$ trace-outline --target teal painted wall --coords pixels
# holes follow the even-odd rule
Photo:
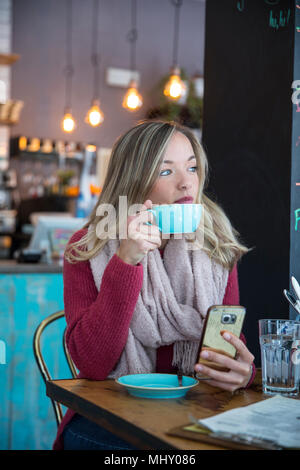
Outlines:
[[[33,450],[42,450],[51,449],[57,430],[56,422],[51,402],[45,393],[45,386],[35,361],[32,344],[35,330],[38,325],[45,317],[58,310],[63,309],[63,285],[62,274],[0,274],[0,341],[5,343],[5,365],[0,357],[0,449]],[[64,355],[62,343],[62,337],[65,326],[65,319],[63,318],[47,327],[42,338],[42,352],[45,358],[51,375],[54,379],[71,377]]]

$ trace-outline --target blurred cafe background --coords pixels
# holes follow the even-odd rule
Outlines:
[[[34,359],[32,344],[34,332],[40,322],[53,312],[63,309],[62,265],[64,248],[72,233],[82,226],[101,193],[112,146],[117,137],[141,119],[156,118],[178,121],[191,128],[207,152],[210,167],[208,192],[225,210],[244,241],[252,249],[239,265],[240,298],[247,311],[245,330],[249,348],[256,356],[255,365],[260,365],[257,325],[258,318],[294,318],[281,291],[289,286],[290,274],[300,278],[299,258],[300,202],[300,112],[299,104],[291,101],[293,82],[300,79],[300,6],[297,1],[160,0],[0,0],[0,436],[0,449],[50,449],[56,433],[56,424],[52,407]],[[70,378],[70,373],[64,361],[62,337],[66,322],[62,319],[52,324],[42,345],[53,378]]]

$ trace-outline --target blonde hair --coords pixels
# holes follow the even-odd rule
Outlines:
[[[243,254],[249,251],[239,240],[239,234],[233,227],[221,207],[204,194],[204,189],[207,182],[208,164],[206,155],[201,145],[191,130],[177,123],[154,120],[148,120],[139,123],[117,139],[113,147],[104,184],[98,200],[84,228],[92,228],[77,242],[69,243],[65,252],[65,258],[71,263],[88,260],[94,257],[103,249],[109,238],[104,239],[97,236],[96,227],[104,216],[96,214],[100,204],[111,204],[116,210],[115,226],[118,227],[127,220],[127,214],[121,214],[124,220],[119,220],[119,196],[127,196],[128,207],[134,204],[143,204],[157,179],[159,175],[164,153],[170,140],[175,132],[180,132],[188,138],[192,146],[196,158],[199,178],[199,191],[195,202],[204,205],[204,241],[203,250],[206,252],[220,264],[230,270]]]

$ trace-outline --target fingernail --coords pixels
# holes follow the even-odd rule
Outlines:
[[[208,352],[207,351],[203,351],[201,354],[201,357],[206,358],[210,357],[209,356]]]
[[[230,334],[226,333],[225,332],[223,336],[226,340],[230,340],[231,338]]]
[[[201,365],[197,365],[196,364],[195,369],[197,372],[201,372],[203,369]]]

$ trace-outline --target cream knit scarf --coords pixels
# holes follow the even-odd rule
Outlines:
[[[156,350],[161,346],[175,343],[173,357],[173,365],[179,367],[186,376],[193,373],[204,318],[209,307],[216,304],[222,304],[228,280],[228,270],[213,260],[202,250],[188,250],[185,238],[179,239],[171,238],[166,245],[162,259],[158,249],[148,252],[141,262],[143,266],[143,283],[131,321],[126,345],[115,368],[108,377],[115,378],[128,374],[155,372],[156,364]],[[106,266],[119,247],[119,240],[110,240],[97,256],[90,260],[90,264],[96,287],[100,290],[101,280]]]

